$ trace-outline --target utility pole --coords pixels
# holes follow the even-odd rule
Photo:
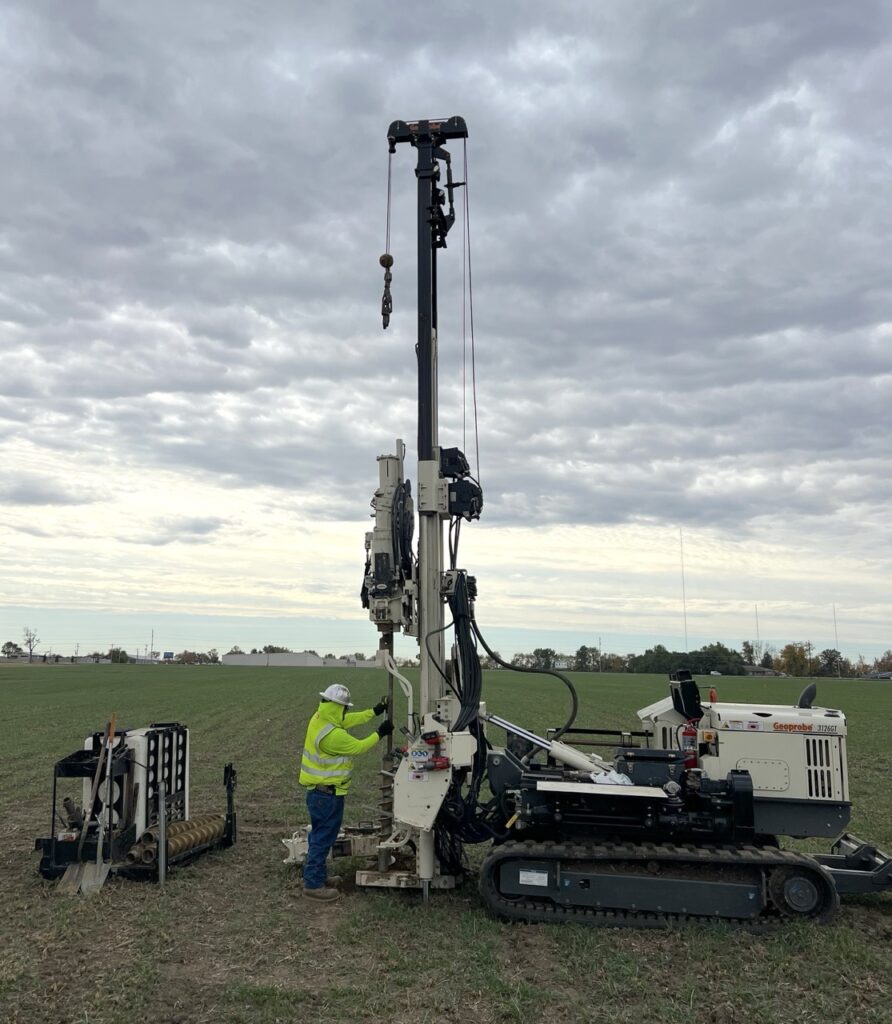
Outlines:
[[[682,588],[684,628],[684,649],[687,654],[688,651],[688,631],[686,606],[685,570],[684,559],[683,530],[679,526],[680,552],[681,578]]]
[[[835,602],[832,606],[833,612],[834,629],[835,637],[835,644],[837,656],[836,658],[837,668],[837,674],[838,678],[841,678],[841,653],[839,647],[837,620]]]

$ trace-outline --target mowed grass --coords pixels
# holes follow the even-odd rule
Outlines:
[[[306,723],[323,685],[345,676],[360,707],[375,703],[387,684],[383,673],[208,667],[26,666],[0,669],[2,784],[0,791],[0,1021],[115,1024],[143,1019],[162,1024],[313,1022],[532,1022],[548,1020],[724,1024],[891,1021],[892,896],[847,900],[832,926],[794,926],[760,937],[713,925],[663,932],[589,930],[576,926],[507,926],[488,919],[478,904],[473,878],[456,893],[436,894],[427,906],[413,893],[350,892],[332,908],[317,908],[301,900],[298,871],[284,865],[281,838],[307,819],[295,769]],[[113,710],[124,726],[176,720],[191,726],[193,812],[223,810],[222,768],[230,758],[238,766],[239,845],[174,872],[163,891],[153,884],[114,879],[92,900],[61,897],[37,875],[33,839],[48,832],[53,763],[106,722]],[[892,797],[889,730],[892,707],[891,683],[820,681],[819,703],[844,709],[849,719],[849,762],[854,810],[852,831],[892,849]],[[667,694],[666,681],[658,677],[578,675],[581,726],[635,728],[635,710]],[[553,678],[488,672],[484,691],[490,710],[539,731],[564,720],[567,699],[560,683]],[[801,681],[718,679],[719,698],[791,704],[805,683]],[[360,761],[346,819],[370,818],[376,805],[378,756],[373,752]]]

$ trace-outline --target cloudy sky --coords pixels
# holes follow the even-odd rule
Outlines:
[[[415,437],[414,155],[402,146],[393,161],[394,320],[385,334],[379,324],[389,122],[460,113],[466,120],[483,521],[463,530],[461,563],[478,576],[480,623],[502,653],[596,642],[619,652],[685,644],[680,542],[683,536],[688,644],[756,639],[815,643],[839,647],[851,657],[892,647],[892,429],[892,283],[890,279],[892,7],[881,0],[772,2],[424,3],[144,2],[10,0],[0,14],[0,196],[0,641],[36,628],[44,647],[65,653],[110,645],[172,649],[284,644],[342,653],[375,648],[376,636],[357,600],[377,455]],[[441,441],[474,448],[462,327],[462,221],[441,260]]]

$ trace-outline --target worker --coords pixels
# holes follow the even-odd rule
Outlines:
[[[339,879],[327,877],[326,863],[328,855],[338,836],[344,812],[344,798],[350,787],[354,757],[371,749],[379,740],[393,732],[393,722],[386,718],[368,737],[358,739],[350,735],[349,730],[366,723],[387,710],[386,699],[367,710],[348,712],[352,705],[348,687],[335,683],[319,694],[322,700],[308,724],[302,757],[299,783],[307,788],[306,800],[312,827],[308,836],[308,850],[303,873],[303,894],[308,898],[320,901],[333,901],[340,896],[335,886]]]

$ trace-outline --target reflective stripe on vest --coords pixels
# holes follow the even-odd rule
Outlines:
[[[349,784],[352,775],[353,759],[347,756],[329,756],[319,749],[318,743],[336,727],[332,724],[322,722],[314,715],[308,726],[301,763],[301,768],[299,781],[301,785],[310,786],[318,784],[332,784],[343,787]]]

